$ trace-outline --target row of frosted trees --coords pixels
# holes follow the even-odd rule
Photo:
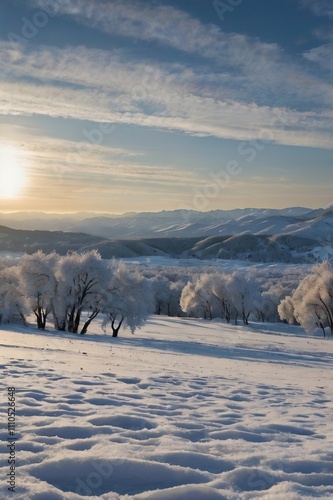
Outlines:
[[[274,321],[282,321],[297,325],[301,325],[306,331],[313,332],[318,329],[322,330],[324,337],[328,331],[333,335],[333,264],[329,260],[310,269],[299,268],[297,272],[289,268],[286,272],[274,277],[270,276],[267,269],[261,273],[257,271],[237,271],[230,273],[219,272],[215,270],[198,274],[189,274],[187,281],[181,280],[171,281],[165,276],[153,277],[155,290],[156,314],[183,315],[207,319],[220,318],[229,323],[241,321],[247,326],[250,319],[263,322]]]
[[[182,269],[177,271],[168,269],[159,271],[165,275],[160,274],[152,278],[156,308],[154,314],[167,314],[171,316],[187,316],[208,319],[220,318],[225,320],[229,323],[241,320],[244,324],[248,324],[250,318],[259,321],[279,321],[278,306],[281,300],[291,292],[300,273],[289,279],[279,273],[268,277],[267,274],[256,271],[238,271],[226,273],[213,268],[207,268],[205,272],[199,273]],[[151,276],[146,271],[145,275]]]
[[[0,271],[0,322],[11,322],[19,319],[24,322],[33,314],[39,329],[45,329],[48,322],[52,322],[56,330],[84,334],[97,315],[103,315],[103,327],[111,326],[113,336],[117,336],[121,326],[127,326],[133,331],[142,325],[150,314],[162,314],[172,316],[187,316],[207,319],[220,318],[229,323],[241,321],[246,325],[252,320],[261,321],[283,321],[293,324],[300,324],[309,332],[320,328],[325,336],[328,329],[333,335],[333,265],[328,261],[312,268],[310,274],[304,274],[304,268],[290,278],[290,272],[271,277],[268,271],[238,271],[227,273],[211,268],[199,273],[193,269],[171,268],[138,270],[121,262],[103,260],[95,250],[82,254],[73,252],[63,256],[53,253],[46,255],[42,252],[24,256],[20,261],[6,265]]]
[[[95,250],[83,254],[73,252],[63,256],[53,253],[46,255],[42,252],[24,256],[18,264],[7,267],[0,272],[0,322],[10,322],[20,318],[25,324],[30,313],[34,315],[39,329],[46,329],[47,321],[51,319],[56,330],[84,334],[93,320],[102,312],[104,316],[104,326],[111,325],[113,336],[117,336],[121,326],[127,325],[133,332],[137,326],[141,325],[152,311],[153,299],[148,280],[136,273],[131,273],[122,262],[106,262]]]

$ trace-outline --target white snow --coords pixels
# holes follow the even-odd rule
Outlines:
[[[292,500],[312,498],[333,498],[332,395],[333,340],[307,336],[301,328],[278,324],[253,324],[246,328],[194,319],[154,317],[134,335],[124,331],[117,340],[103,334],[97,324],[90,334],[82,336],[9,326],[0,331],[2,381],[0,414],[4,423],[7,412],[7,387],[16,386],[17,447],[16,493],[7,492],[6,475],[8,471],[6,446],[1,447],[0,499],[18,498],[22,500],[105,499],[212,500],[277,499]],[[1,440],[6,443],[7,429],[2,425]]]

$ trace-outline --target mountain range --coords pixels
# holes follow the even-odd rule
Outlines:
[[[119,215],[80,213],[76,214],[15,213],[9,214],[0,214],[0,251],[25,251],[30,253],[39,249],[46,251],[54,250],[62,254],[70,250],[82,251],[97,248],[104,258],[116,257],[121,258],[156,255],[170,255],[175,257],[224,258],[237,258],[260,261],[296,262],[313,262],[333,255],[332,245],[333,239],[333,208],[312,210],[301,207],[294,207],[281,210],[269,209],[253,209],[217,210],[209,212],[201,212],[181,210],[146,213],[130,213]]]

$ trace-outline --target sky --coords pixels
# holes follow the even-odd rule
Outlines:
[[[329,0],[93,0],[2,0],[0,7],[0,208],[2,212],[25,211],[118,213],[186,209],[203,211],[251,207],[281,208],[290,206],[323,207],[332,205],[333,115],[333,2]]]

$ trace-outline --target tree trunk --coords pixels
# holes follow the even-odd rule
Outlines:
[[[78,333],[79,328],[80,324],[80,322],[82,310],[83,309],[79,308],[76,313],[74,323],[73,333]]]
[[[73,332],[74,324],[74,318],[75,310],[75,306],[72,306],[72,307],[68,315],[67,328],[67,329],[69,332]]]
[[[119,328],[121,327],[117,326],[119,327],[115,328],[112,327],[113,332],[112,337],[116,338],[117,337],[118,337]]]
[[[59,321],[58,318],[55,318],[54,322],[55,326],[55,329],[59,331],[65,331],[66,329],[66,320]]]
[[[321,297],[319,299],[323,306],[325,310],[328,320],[328,321],[330,328],[332,334],[333,332],[333,313]]]
[[[225,317],[228,324],[230,323],[231,317],[231,313],[230,308],[226,303],[225,312]]]
[[[48,313],[43,311],[43,308],[39,307],[34,311],[34,313],[36,317],[38,329],[43,330],[45,330],[46,324],[47,314]]]
[[[115,319],[112,319],[111,325],[113,333],[112,337],[116,338],[117,336],[118,338],[118,333],[122,324],[124,320],[124,317],[122,317],[117,327],[115,325]]]
[[[99,313],[99,310],[98,310],[96,311],[95,311],[90,315],[88,319],[84,324],[81,330],[80,334],[85,334],[87,331],[89,326],[93,320],[94,319],[96,318]]]

